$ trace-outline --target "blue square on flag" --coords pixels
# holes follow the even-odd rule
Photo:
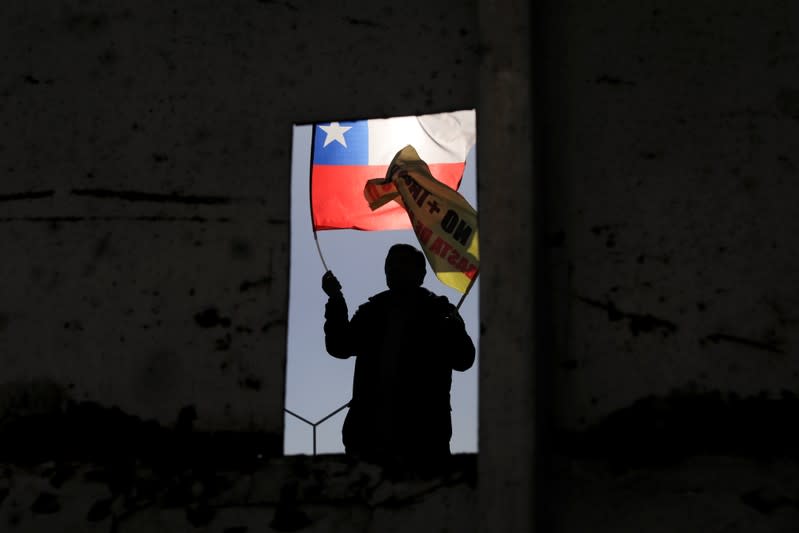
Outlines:
[[[327,124],[316,124],[314,134],[313,163],[319,165],[367,165],[369,156],[368,135],[368,120],[349,122],[334,122]]]

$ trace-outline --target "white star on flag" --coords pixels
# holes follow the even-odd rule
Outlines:
[[[323,146],[324,147],[334,141],[339,142],[342,146],[347,147],[346,141],[344,135],[349,130],[353,127],[345,127],[340,125],[339,122],[333,122],[326,126],[318,126],[327,134]]]

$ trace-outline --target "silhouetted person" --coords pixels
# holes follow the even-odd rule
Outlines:
[[[358,308],[351,320],[339,282],[329,270],[322,278],[322,288],[329,297],[325,312],[325,341],[328,354],[338,358],[356,357],[352,399],[342,432],[346,453],[372,462],[423,468],[440,464],[450,455],[451,421],[450,391],[452,370],[465,371],[473,365],[475,348],[456,309],[445,297],[436,295],[421,286],[426,272],[424,255],[413,246],[398,244],[391,247],[385,261],[386,281],[389,289],[374,296]]]

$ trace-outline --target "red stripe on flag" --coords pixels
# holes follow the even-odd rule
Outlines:
[[[314,165],[312,169],[311,185],[313,226],[315,230],[346,229],[354,229],[370,231],[383,230],[410,229],[411,225],[406,211],[394,201],[374,211],[370,209],[363,192],[366,182],[371,179],[384,177],[388,166],[360,166]],[[461,180],[465,163],[429,164],[430,172],[440,181],[457,190]]]

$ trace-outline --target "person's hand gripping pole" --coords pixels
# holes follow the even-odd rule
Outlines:
[[[332,272],[329,270],[325,272],[322,278],[322,288],[325,293],[330,297],[338,296],[342,294],[341,289],[341,285],[337,279]]]

